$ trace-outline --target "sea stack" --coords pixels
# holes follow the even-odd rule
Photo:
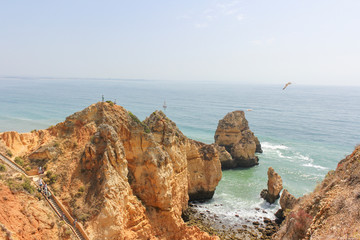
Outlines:
[[[234,111],[227,114],[223,119],[219,121],[217,129],[214,136],[216,144],[220,146],[225,147],[225,152],[223,148],[218,148],[218,152],[219,151],[222,169],[229,169],[239,167],[250,167],[258,165],[258,158],[255,154],[255,152],[262,152],[261,146],[259,140],[249,128],[247,119],[246,120],[244,111]],[[224,153],[227,151],[230,155]]]
[[[268,174],[268,181],[267,186],[268,184],[268,189],[263,189],[260,195],[263,198],[268,202],[272,204],[277,199],[280,197],[280,193],[283,188],[281,176],[277,173],[276,173],[272,167],[269,167],[267,174]]]

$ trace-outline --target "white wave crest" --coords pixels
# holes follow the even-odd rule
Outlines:
[[[322,170],[328,169],[328,168],[318,165],[317,165],[310,163],[305,163],[307,164],[303,164],[302,166],[315,168],[320,169],[324,169]]]
[[[279,158],[292,159],[294,158],[292,157],[286,156],[282,154],[278,149],[276,152],[277,153]]]
[[[312,163],[313,161],[313,159],[307,156],[305,156],[299,153],[297,153],[297,157],[301,160],[304,160]]]
[[[261,145],[262,149],[266,149],[264,150],[268,149],[275,150],[282,149],[286,149],[290,148],[284,145],[275,145],[268,142],[262,142]]]

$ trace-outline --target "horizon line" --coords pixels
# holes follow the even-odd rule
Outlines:
[[[45,80],[49,79],[58,80],[94,80],[117,81],[157,81],[161,82],[165,81],[174,82],[202,82],[221,83],[219,82],[228,83],[235,83],[243,85],[282,85],[287,82],[266,82],[258,81],[224,80],[192,80],[170,79],[156,79],[134,78],[128,78],[106,77],[65,77],[43,76],[32,76],[10,75],[0,75],[0,79],[19,79],[24,78],[22,79]],[[307,86],[329,86],[329,87],[333,86],[356,87],[360,87],[360,84],[348,84],[332,83],[328,84],[314,83],[302,83],[292,81],[292,84],[296,85]]]

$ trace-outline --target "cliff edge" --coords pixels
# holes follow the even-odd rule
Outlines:
[[[360,239],[360,146],[357,146],[351,155],[340,161],[335,171],[331,170],[320,184],[316,188],[312,193],[292,202],[296,202],[292,210],[285,210],[286,218],[280,229],[274,237],[274,239]]]
[[[24,168],[36,169],[39,165],[45,167],[47,171],[45,180],[51,184],[51,189],[68,209],[70,213],[83,223],[86,231],[91,239],[216,239],[194,227],[187,227],[181,218],[182,211],[186,210],[189,199],[207,199],[211,198],[221,177],[221,166],[217,151],[214,146],[205,144],[186,138],[171,120],[160,111],[155,112],[142,122],[133,114],[122,107],[111,103],[100,102],[70,116],[63,122],[44,130],[34,131],[30,133],[5,132],[0,134],[0,144],[7,153],[22,159]]]

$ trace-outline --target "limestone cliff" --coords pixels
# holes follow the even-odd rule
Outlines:
[[[187,227],[181,218],[182,211],[186,209],[189,198],[196,199],[211,198],[221,177],[221,166],[215,146],[201,143],[186,138],[176,126],[161,112],[155,112],[143,122],[130,112],[119,106],[107,103],[97,103],[68,117],[65,121],[45,130],[24,134],[20,134],[13,132],[0,134],[0,140],[14,156],[22,156],[29,168],[41,164],[51,171],[47,180],[53,182],[51,187],[69,210],[84,226],[91,239],[212,239],[209,235],[194,227]]]
[[[292,211],[288,213],[284,223],[273,239],[359,239],[360,237],[360,147],[358,146],[351,155],[340,161],[335,171],[330,171],[322,182],[316,188],[312,193],[303,197],[298,200],[292,198],[291,203]]]
[[[186,138],[176,126],[175,123],[168,119],[162,111],[154,111],[144,122],[150,129],[154,137],[156,142],[164,146],[166,150],[176,162],[187,162],[188,185],[188,189],[190,200],[203,200],[212,198],[216,187],[221,178],[221,169],[218,153],[213,145],[210,145]]]
[[[255,154],[255,152],[262,152],[260,143],[258,139],[250,129],[249,130],[248,122],[245,117],[245,113],[242,111],[234,111],[227,114],[223,119],[219,121],[217,129],[215,133],[215,143],[221,146],[225,147],[226,151],[229,152],[232,158],[228,158],[227,156],[222,157],[221,165],[223,169],[233,168],[240,167],[250,167],[258,164],[258,158]]]

